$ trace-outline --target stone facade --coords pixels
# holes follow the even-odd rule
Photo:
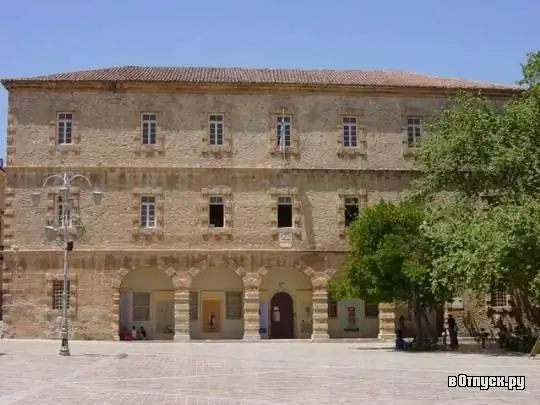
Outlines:
[[[204,316],[190,294],[196,292],[219,302],[225,291],[216,280],[227,272],[227,283],[244,294],[240,321],[228,321],[219,337],[233,336],[248,339],[260,339],[259,303],[282,291],[295,298],[294,337],[328,338],[329,334],[327,283],[345,260],[347,245],[344,229],[343,206],[346,196],[358,197],[360,204],[399,199],[413,178],[414,150],[407,145],[407,116],[429,119],[448,103],[448,92],[401,90],[386,94],[368,91],[288,92],[286,88],[241,92],[221,86],[181,89],[144,85],[111,90],[105,85],[71,83],[55,86],[35,83],[30,86],[9,86],[7,160],[9,165],[4,214],[5,224],[6,268],[3,275],[3,314],[11,337],[57,337],[60,311],[51,308],[53,281],[61,279],[62,254],[56,244],[45,241],[41,227],[53,219],[57,187],[41,188],[46,177],[70,167],[74,173],[85,175],[105,194],[101,206],[92,207],[89,187],[79,185],[73,190],[87,231],[70,255],[70,314],[73,337],[85,339],[118,339],[124,280],[136,271],[146,272],[147,279],[166,277],[151,291],[171,301],[174,340],[208,337],[197,323]],[[276,225],[276,203],[281,195],[293,199],[293,227],[285,232]],[[224,198],[225,228],[208,228],[208,197],[214,195]],[[141,195],[155,197],[156,228],[142,229],[139,224]],[[281,151],[276,144],[276,120],[281,114],[292,118],[291,145]],[[381,304],[377,332],[382,338],[393,335],[395,312],[392,304]],[[223,145],[208,146],[208,116],[216,113],[224,116]],[[156,143],[141,146],[141,116],[144,112],[157,116]],[[342,142],[342,117],[353,116],[358,120],[358,144],[351,149]],[[62,145],[57,142],[58,113],[72,113],[72,143]],[[32,192],[42,192],[41,203],[34,209],[30,203]],[[191,314],[194,304],[199,314]]]

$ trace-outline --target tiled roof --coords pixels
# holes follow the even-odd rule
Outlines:
[[[57,82],[106,81],[129,82],[141,82],[201,84],[283,84],[321,86],[330,85],[381,87],[435,88],[446,89],[467,89],[518,90],[519,86],[500,84],[488,83],[397,71],[341,70],[272,69],[268,68],[227,68],[205,67],[153,67],[126,66],[120,67],[79,71],[32,77],[14,78],[1,80],[4,86],[21,81]]]

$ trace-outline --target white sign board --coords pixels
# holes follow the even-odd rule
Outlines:
[[[292,246],[293,240],[293,236],[292,232],[280,232],[279,235],[279,243],[280,247],[285,248],[291,248]]]

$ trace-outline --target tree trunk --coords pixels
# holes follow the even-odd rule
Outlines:
[[[415,340],[415,348],[423,351],[426,347],[426,340],[425,333],[422,322],[422,317],[423,309],[419,303],[418,296],[417,292],[413,288],[412,295],[412,299],[411,299],[413,314],[413,321],[415,328],[416,333]]]

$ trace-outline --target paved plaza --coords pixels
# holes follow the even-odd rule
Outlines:
[[[460,404],[540,404],[540,360],[523,357],[447,353],[396,353],[375,343],[320,343],[298,342],[230,343],[184,343],[72,342],[72,357],[58,357],[59,341],[25,341],[0,339],[0,405],[123,404],[247,405],[401,404],[442,404],[447,405]],[[480,375],[523,375],[527,377],[525,391],[510,391],[500,388],[484,391],[474,388],[447,388],[448,376],[461,373]]]

